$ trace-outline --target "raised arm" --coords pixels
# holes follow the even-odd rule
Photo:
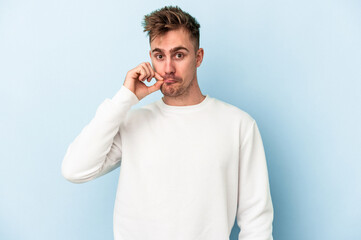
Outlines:
[[[122,152],[120,127],[131,107],[137,103],[147,95],[160,89],[162,82],[162,77],[153,70],[149,63],[143,63],[128,72],[123,85],[112,99],[107,99],[98,107],[95,115],[88,125],[86,125],[72,143],[69,145],[62,163],[62,175],[68,180],[75,183],[81,183],[86,182],[103,175],[111,171],[120,165]],[[153,86],[147,86],[142,82],[146,80],[149,81],[154,77],[158,80]]]
[[[239,240],[272,240],[273,207],[270,192],[267,167],[263,144],[259,130],[255,121],[254,120],[251,126],[241,143],[240,149],[239,188],[239,196],[237,215],[237,223],[241,230],[239,234]]]
[[[121,136],[119,132],[119,128],[131,106],[138,102],[137,97],[128,89],[123,85],[112,99],[107,99],[98,107],[95,115],[88,125],[86,125],[75,139],[69,146],[62,163],[62,173],[65,178],[70,181],[76,183],[86,182],[109,172],[120,165],[121,157]]]

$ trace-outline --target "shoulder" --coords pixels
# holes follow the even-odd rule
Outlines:
[[[157,102],[154,102],[137,108],[133,108],[128,112],[127,116],[127,120],[130,121],[135,121],[138,119],[142,120],[143,119],[148,119],[153,116],[154,116],[159,112],[159,108],[156,103]]]
[[[245,141],[247,135],[254,133],[259,130],[258,129],[258,128],[256,120],[247,112],[229,103],[217,99],[213,99],[215,109],[218,109],[219,113],[221,113],[225,116],[225,120],[224,122],[234,129],[237,129],[236,133],[239,133],[240,138],[241,142]]]
[[[234,105],[224,101],[214,98],[212,98],[212,102],[213,106],[212,107],[217,113],[222,114],[226,117],[231,118],[244,122],[251,124],[255,121],[253,117],[247,112]]]

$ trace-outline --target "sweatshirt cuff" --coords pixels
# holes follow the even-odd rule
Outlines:
[[[118,104],[123,104],[124,102],[128,102],[129,104],[134,105],[138,103],[139,101],[139,100],[135,94],[133,92],[123,85],[122,86],[118,92],[113,96],[112,101]]]

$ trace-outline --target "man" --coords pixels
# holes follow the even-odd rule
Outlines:
[[[199,23],[191,16],[177,7],[164,7],[144,17],[144,29],[149,33],[151,63],[144,62],[128,72],[123,85],[112,99],[106,99],[98,108],[95,116],[70,145],[63,161],[62,172],[65,178],[76,183],[86,182],[105,174],[121,165],[117,193],[114,210],[114,240],[228,240],[235,218],[240,228],[239,239],[250,240],[272,240],[273,209],[270,194],[266,161],[261,137],[255,120],[249,115],[236,107],[201,93],[197,79],[197,68],[201,65],[204,53],[203,49],[199,47]],[[143,107],[130,110],[132,106],[149,94],[158,90],[164,93],[162,99]],[[147,86],[144,81],[150,82],[153,77],[157,80],[153,85]]]

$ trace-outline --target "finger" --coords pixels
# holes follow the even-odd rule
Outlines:
[[[163,78],[159,73],[155,72],[154,71],[155,75],[154,77],[158,80],[161,81],[165,80]]]
[[[147,73],[147,77],[146,78],[148,82],[150,82],[152,74],[151,68],[150,70],[149,67],[147,63],[144,63],[142,66],[146,69]]]
[[[141,65],[141,66],[145,72],[145,75],[142,80],[143,82],[145,80],[149,77],[150,73],[146,65],[144,64]]]
[[[150,73],[150,76],[148,78],[148,82],[150,82],[152,78],[153,78],[155,74],[154,75],[154,71],[150,63],[148,62],[146,62],[146,65]]]
[[[149,87],[148,88],[149,93],[152,93],[160,89],[163,83],[163,80],[158,80],[160,81],[156,81],[156,83]]]
[[[142,64],[142,65],[146,71],[147,73],[147,77],[148,79],[151,74],[151,71],[148,66],[148,63],[146,62]]]
[[[160,74],[156,72],[155,67],[154,69],[153,65],[151,65],[151,68],[154,73],[153,79],[154,78],[156,78],[158,80],[159,79],[163,79],[163,78]]]
[[[147,77],[147,73],[145,69],[143,68],[145,67],[140,66],[139,67],[138,71],[137,71],[139,75],[138,78],[140,81],[145,81],[143,80]]]

